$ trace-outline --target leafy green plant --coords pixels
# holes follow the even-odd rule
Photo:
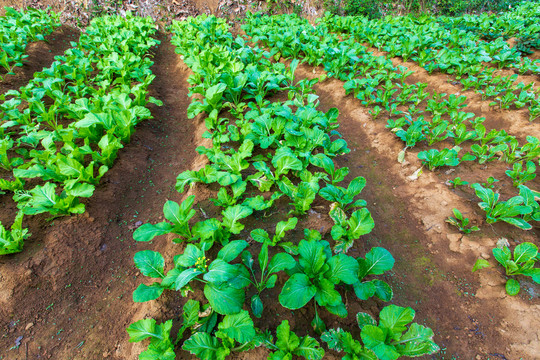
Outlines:
[[[453,211],[454,217],[450,216],[446,221],[448,223],[458,228],[460,232],[462,232],[466,234],[468,234],[474,231],[479,231],[480,229],[476,226],[469,226],[469,224],[470,220],[462,215],[460,211],[454,207]]]
[[[432,170],[437,167],[448,166],[455,166],[459,165],[460,161],[457,155],[460,148],[459,147],[450,149],[445,148],[440,151],[436,149],[431,149],[427,151],[423,151],[418,154],[418,159],[422,160],[423,164],[427,165],[430,170]]]
[[[506,269],[506,275],[509,276],[523,275],[532,277],[532,280],[540,284],[540,268],[533,267],[540,258],[538,255],[538,250],[537,245],[527,242],[517,245],[514,250],[513,255],[507,245],[503,245],[492,250],[495,259]],[[520,284],[515,278],[509,278],[506,283],[506,291],[509,295],[513,296],[518,294],[520,290]]]
[[[19,211],[11,227],[11,229],[9,232],[0,222],[0,255],[3,255],[15,253],[22,251],[24,240],[30,236],[28,229],[22,229],[22,222],[24,215],[23,211]]]
[[[464,186],[469,184],[469,182],[461,180],[461,178],[459,177],[457,177],[453,180],[449,180],[448,182],[454,189],[458,187],[459,186]]]
[[[413,357],[432,354],[439,351],[439,348],[432,339],[434,334],[430,328],[414,323],[407,327],[413,320],[415,316],[414,310],[410,307],[406,308],[390,304],[381,310],[379,323],[370,315],[366,313],[357,313],[357,319],[361,332],[360,336],[364,345],[364,348],[359,341],[352,338],[351,334],[340,329],[333,329],[323,334],[322,338],[330,348],[347,354],[345,358],[350,359],[376,359],[395,360],[402,356]]]
[[[306,305],[310,300],[315,299],[315,304],[324,307],[330,312],[341,317],[347,316],[347,310],[338,291],[334,288],[341,284],[353,285],[356,295],[363,300],[376,296],[386,301],[392,299],[392,292],[388,285],[381,280],[361,281],[368,275],[379,275],[393,268],[394,260],[388,252],[381,248],[375,248],[367,254],[365,259],[356,259],[344,254],[332,255],[329,242],[318,240],[303,240],[298,244],[299,254],[299,259],[296,266],[287,271],[291,276],[285,284],[279,296],[280,305],[290,309],[299,309]]]
[[[265,341],[264,345],[273,352],[269,355],[268,359],[273,360],[288,359],[292,359],[293,356],[300,357],[310,360],[318,360],[322,359],[325,353],[316,340],[308,335],[300,338],[300,337],[290,330],[290,326],[288,320],[283,320],[281,324],[277,328],[276,334],[277,338],[275,344],[269,340]]]
[[[482,183],[482,186],[485,186],[487,188],[493,189],[496,182],[499,182],[499,180],[494,178],[493,176],[488,177],[488,178],[486,183]]]
[[[247,250],[242,253],[242,263],[249,269],[252,276],[250,281],[257,291],[257,294],[253,295],[251,299],[251,308],[254,315],[258,318],[260,318],[264,309],[263,303],[260,297],[261,292],[265,289],[270,289],[275,286],[277,279],[276,273],[280,271],[292,269],[296,264],[294,258],[290,255],[286,253],[278,253],[269,260],[268,249],[268,244],[266,241],[262,246],[261,250],[258,255],[258,260],[260,272],[260,278],[257,277],[254,270],[254,262],[252,256]]]
[[[329,184],[318,192],[326,200],[335,203],[344,211],[359,207],[365,207],[367,204],[365,200],[359,199],[355,201],[354,198],[360,194],[366,184],[365,178],[361,177],[357,177],[351,181],[346,189],[342,187]]]
[[[531,206],[526,205],[522,205],[525,200],[522,196],[516,196],[506,201],[499,201],[499,194],[490,189],[482,187],[480,184],[476,183],[471,185],[478,197],[482,200],[479,204],[480,208],[486,212],[486,217],[487,223],[494,223],[498,221],[503,221],[527,231],[533,227],[525,220],[519,217],[524,215],[531,214],[533,210]]]
[[[346,253],[356,240],[361,236],[369,233],[374,227],[374,221],[368,209],[364,208],[354,211],[349,218],[340,207],[334,207],[330,212],[330,216],[335,223],[331,231],[331,236],[337,242],[333,249],[337,253]]]
[[[536,173],[536,168],[535,164],[531,161],[527,161],[525,170],[523,168],[523,164],[520,162],[514,163],[512,170],[508,170],[505,172],[513,181],[513,186],[516,187],[525,183],[525,182],[533,180],[536,176],[535,171]]]

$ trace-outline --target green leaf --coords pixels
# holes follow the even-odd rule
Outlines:
[[[210,360],[216,360],[218,359],[217,355],[222,346],[216,338],[207,333],[203,332],[199,332],[192,335],[189,339],[185,341],[182,347],[183,350],[187,351],[201,359]]]
[[[255,230],[251,231],[251,237],[256,241],[261,243],[270,242],[270,238],[268,232],[262,229],[253,229]]]
[[[321,306],[338,306],[342,301],[341,295],[335,290],[335,286],[332,282],[325,278],[321,278],[317,284],[317,291],[315,295],[315,301]]]
[[[514,251],[514,261],[517,263],[523,263],[528,261],[536,257],[538,253],[538,248],[534,244],[527,242],[517,245]]]
[[[251,308],[253,313],[255,317],[260,318],[261,318],[264,307],[264,306],[259,296],[259,295],[256,294],[252,296],[251,301]]]
[[[297,273],[292,275],[285,284],[279,296],[279,300],[281,305],[289,309],[298,309],[306,305],[315,295],[317,290],[306,275],[301,273]]]
[[[390,252],[385,249],[381,247],[374,247],[367,253],[365,259],[367,267],[366,275],[382,275],[383,273],[392,269],[394,265],[395,261],[393,257]]]
[[[415,323],[413,323],[408,331],[399,339],[399,344],[395,347],[402,356],[415,357],[428,354],[432,354],[439,351],[440,349],[432,340],[434,334],[431,329]]]
[[[209,283],[204,286],[204,293],[213,309],[218,313],[222,315],[226,315],[235,314],[241,311],[245,298],[245,294],[243,290],[232,287],[227,284],[217,285]]]
[[[401,333],[406,330],[406,325],[413,321],[415,314],[414,310],[408,306],[407,308],[394,305],[389,305],[384,308],[380,313],[380,326],[387,329],[392,333],[396,334]]]
[[[286,221],[279,221],[276,227],[276,233],[274,237],[274,243],[276,243],[280,240],[285,236],[285,232],[288,231],[292,230],[296,227],[298,220],[296,217],[292,217]]]
[[[226,209],[222,213],[224,217],[223,220],[223,225],[230,229],[230,233],[237,234],[244,228],[244,225],[239,223],[238,221],[251,215],[254,210],[249,207],[240,205],[236,205]]]
[[[316,340],[309,336],[304,336],[299,345],[294,352],[295,355],[304,357],[305,359],[314,360],[318,360],[322,359],[325,353]]]
[[[276,331],[277,337],[276,346],[281,350],[285,352],[292,352],[299,346],[300,342],[299,337],[294,333],[290,331],[290,326],[288,320],[283,320],[281,324],[277,327]]]
[[[384,301],[389,301],[391,300],[393,296],[393,292],[391,288],[386,282],[376,279],[375,279],[371,281],[374,284],[375,288],[375,295],[380,299]]]
[[[357,297],[362,300],[367,300],[371,297],[375,295],[376,287],[375,289],[375,284],[371,283],[373,282],[371,281],[367,282],[359,282],[354,284],[354,291]]]
[[[361,313],[357,313],[357,317],[356,315],[358,325],[361,330],[365,325],[369,325],[376,326],[377,324],[375,319],[370,315],[369,314],[360,312]]]
[[[339,254],[333,257],[326,263],[329,265],[329,269],[326,273],[325,276],[331,281],[335,284],[342,282],[349,285],[358,282],[358,272],[359,268],[358,263],[353,257],[348,256],[344,254]]]
[[[193,266],[196,264],[198,259],[204,256],[204,252],[195,245],[189,243],[184,250],[184,253],[175,258],[175,264],[185,268]]]
[[[514,279],[510,279],[506,282],[506,286],[505,286],[507,294],[511,296],[514,296],[518,294],[520,290],[520,285],[518,281]]]
[[[484,259],[479,258],[475,263],[472,269],[472,272],[474,272],[481,269],[489,267],[490,265],[488,261]]]
[[[361,236],[367,234],[372,231],[375,225],[370,213],[368,209],[364,208],[357,210],[353,213],[348,221],[350,228],[348,231],[349,239],[357,239]]]
[[[365,325],[361,331],[361,337],[366,347],[374,352],[380,360],[395,360],[399,358],[400,354],[395,350],[393,346],[387,345],[385,343],[386,338],[385,334],[381,328],[371,325]]]
[[[267,273],[269,274],[274,273],[285,270],[292,269],[296,265],[296,261],[294,259],[290,254],[284,253],[278,253],[270,260]]]
[[[147,250],[137,252],[134,257],[135,264],[142,274],[154,278],[164,278],[164,268],[165,262],[163,257],[160,253],[153,251]]]
[[[215,259],[210,265],[207,273],[202,277],[207,281],[213,283],[219,283],[224,282],[236,276],[237,274],[237,270],[235,266],[228,263],[220,259]]]
[[[147,242],[152,240],[154,237],[166,234],[170,232],[173,228],[168,222],[162,222],[154,225],[148,223],[142,225],[134,231],[133,237],[135,241]]]
[[[175,290],[178,291],[188,284],[194,278],[202,273],[200,270],[192,268],[188,268],[190,269],[186,269],[179,273],[175,280],[174,279]]]
[[[225,316],[222,322],[218,326],[219,330],[226,335],[231,338],[242,344],[250,342],[254,337],[256,333],[253,322],[247,311],[243,310],[237,314]]]
[[[151,318],[143,319],[131,324],[126,330],[130,337],[129,342],[138,342],[143,340],[149,337],[161,338],[160,334],[155,332],[156,324],[156,320]]]
[[[140,284],[138,288],[134,291],[133,296],[133,302],[144,302],[154,300],[158,298],[163,293],[164,289],[160,284],[156,282],[149,286],[144,284]]]
[[[235,240],[230,242],[221,249],[218,253],[217,258],[222,260],[226,262],[229,262],[237,258],[245,248],[250,245],[244,240]]]

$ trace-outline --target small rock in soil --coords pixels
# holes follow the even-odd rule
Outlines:
[[[27,330],[31,328],[34,324],[31,322],[27,324],[25,328],[25,330]]]

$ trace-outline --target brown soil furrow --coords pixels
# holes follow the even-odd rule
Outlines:
[[[527,232],[505,225],[497,224],[492,228],[483,224],[480,234],[462,236],[443,222],[451,213],[452,208],[457,207],[468,216],[482,218],[483,214],[473,203],[445,185],[440,173],[427,171],[414,182],[408,178],[421,164],[411,153],[407,155],[408,166],[401,166],[395,159],[404,145],[385,128],[383,122],[373,121],[367,111],[352,97],[346,97],[342,81],[331,79],[315,86],[324,108],[338,105],[340,112],[340,131],[353,151],[343,161],[337,160],[339,165],[351,167],[351,176],[362,175],[368,179],[368,184],[361,196],[368,201],[368,207],[374,216],[376,228],[368,238],[379,241],[393,253],[397,260],[395,280],[398,284],[396,303],[414,306],[418,317],[434,328],[439,337],[435,339],[447,349],[439,357],[445,359],[455,357],[486,359],[493,353],[504,354],[507,358],[534,357],[540,350],[534,329],[538,328],[538,298],[508,297],[504,291],[504,279],[498,267],[472,274],[470,270],[478,257],[490,258],[491,251],[500,235],[512,240],[537,242],[538,232]],[[324,73],[319,69],[302,66],[298,68],[297,76],[313,78]],[[534,319],[526,322],[514,321],[521,318]]]
[[[77,42],[80,34],[79,30],[63,24],[52,33],[45,37],[45,41],[40,41],[29,43],[26,49],[27,58],[23,60],[23,66],[14,68],[15,75],[6,75],[4,80],[0,82],[0,95],[11,89],[17,90],[28,83],[32,79],[35,72],[39,72],[48,67],[53,63],[55,56],[63,54],[65,50],[71,47],[70,41]]]
[[[0,259],[0,272],[2,279],[0,294],[8,295],[9,307],[3,306],[0,312],[0,325],[7,335],[0,340],[0,346],[6,359],[25,359],[28,346],[28,359],[40,358],[63,359],[137,359],[138,355],[129,343],[125,329],[130,323],[143,317],[144,313],[157,313],[157,303],[146,306],[132,302],[131,293],[143,280],[132,262],[135,252],[145,249],[161,250],[169,247],[170,239],[160,239],[150,244],[135,243],[132,237],[133,229],[142,222],[157,222],[166,199],[181,201],[181,196],[174,189],[177,174],[191,167],[196,145],[195,122],[185,117],[189,101],[185,84],[189,72],[181,67],[173,47],[166,37],[161,35],[162,44],[157,49],[152,70],[156,77],[150,88],[151,94],[165,102],[163,107],[151,106],[154,119],[145,121],[138,126],[131,142],[122,149],[115,164],[103,179],[95,194],[87,203],[87,213],[81,216],[60,219],[40,227],[39,219],[30,219],[30,231],[35,234],[27,243],[22,253]],[[19,336],[23,336],[21,346],[8,351]]]

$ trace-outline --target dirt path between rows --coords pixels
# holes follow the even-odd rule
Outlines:
[[[189,101],[186,87],[187,71],[179,67],[178,57],[168,39],[161,35],[162,44],[157,48],[152,71],[157,76],[151,86],[151,94],[165,102],[163,107],[151,106],[154,119],[145,121],[138,126],[131,143],[121,150],[116,163],[106,175],[87,204],[87,213],[81,216],[59,219],[50,224],[38,216],[30,218],[30,231],[34,234],[26,243],[22,253],[0,258],[0,300],[7,300],[0,306],[0,327],[6,335],[0,339],[0,359],[136,359],[138,355],[130,351],[126,329],[142,306],[131,301],[132,292],[140,282],[133,260],[134,253],[145,248],[158,248],[164,243],[136,244],[132,238],[133,229],[141,222],[156,221],[166,200],[170,198],[178,200],[179,195],[174,189],[176,174],[190,167],[195,150],[194,135],[194,122],[185,118]]]
[[[361,175],[367,178],[367,185],[362,195],[368,202],[368,207],[373,215],[376,226],[370,237],[377,240],[392,253],[397,260],[395,275],[391,280],[396,293],[395,304],[411,306],[417,310],[417,318],[423,320],[437,332],[436,340],[444,350],[435,358],[487,359],[505,355],[507,359],[534,358],[540,351],[540,344],[536,331],[539,327],[540,300],[526,292],[517,297],[505,296],[504,279],[499,269],[491,269],[472,274],[471,269],[477,257],[488,258],[498,238],[504,236],[510,240],[538,242],[538,228],[528,233],[501,223],[491,228],[484,223],[481,233],[470,236],[463,236],[443,222],[451,213],[452,208],[457,207],[469,216],[478,212],[475,202],[465,195],[456,193],[443,183],[459,174],[454,172],[450,178],[441,171],[432,173],[426,170],[417,181],[407,179],[421,164],[414,153],[408,153],[405,167],[397,162],[397,155],[404,145],[385,126],[384,120],[373,121],[367,109],[351,96],[346,97],[342,81],[330,79],[316,86],[317,94],[321,97],[322,109],[338,106],[340,113],[340,131],[353,151],[338,161],[338,165],[352,167],[351,176]],[[301,65],[297,71],[298,76],[314,78],[323,74],[323,70]],[[470,168],[459,169],[458,171],[471,172]],[[533,289],[538,287],[528,283]]]

